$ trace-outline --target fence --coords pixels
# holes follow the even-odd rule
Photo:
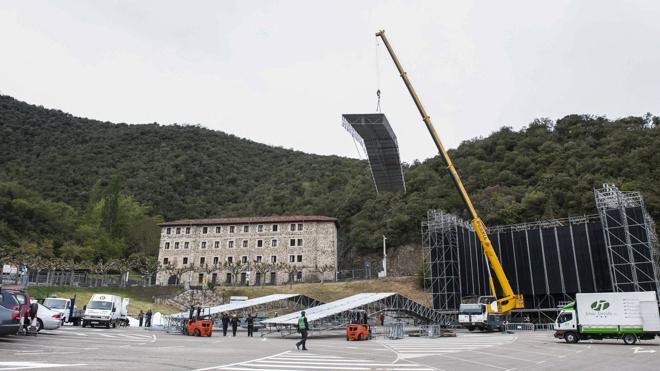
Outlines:
[[[388,339],[394,340],[395,339],[401,339],[405,337],[404,323],[396,323],[394,324],[388,325],[388,330],[387,335]]]
[[[552,323],[541,324],[527,323],[509,323],[504,326],[507,331],[550,331],[554,330],[554,324]]]

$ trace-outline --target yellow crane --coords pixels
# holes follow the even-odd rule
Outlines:
[[[488,237],[486,226],[477,213],[458,174],[429,117],[411,83],[406,73],[403,69],[393,49],[385,35],[385,30],[380,30],[375,36],[381,38],[391,57],[427,128],[441,156],[469,214],[471,224],[474,228],[483,248],[487,261],[489,277],[489,284],[492,295],[490,300],[486,297],[480,298],[479,302],[486,305],[487,313],[498,314],[505,314],[514,309],[524,309],[523,295],[514,293],[507,277]],[[491,273],[491,269],[495,274],[503,295],[501,298],[497,298],[497,294]]]

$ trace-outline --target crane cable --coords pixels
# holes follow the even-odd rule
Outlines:
[[[377,97],[377,101],[376,112],[381,112],[381,101],[380,78],[380,64],[379,49],[380,41],[379,43],[379,39],[376,35],[376,49],[375,53],[376,63],[376,83],[377,91],[376,93]]]

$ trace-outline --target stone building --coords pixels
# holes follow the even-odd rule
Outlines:
[[[161,230],[159,260],[161,264],[169,269],[158,271],[157,284],[189,283],[191,285],[199,285],[204,283],[256,285],[261,284],[279,284],[288,282],[290,277],[296,281],[314,282],[321,279],[334,280],[337,266],[337,238],[338,222],[336,218],[324,216],[269,216],[181,220],[171,221],[160,224]],[[256,270],[260,263],[271,263],[269,269],[263,273]],[[228,265],[234,266],[233,272]],[[293,273],[292,265],[297,268]],[[326,270],[318,269],[325,266]]]

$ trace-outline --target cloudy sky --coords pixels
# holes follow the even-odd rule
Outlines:
[[[434,156],[435,148],[384,47],[376,45],[375,31],[384,28],[447,147],[455,147],[463,140],[486,135],[505,125],[518,129],[538,117],[558,118],[571,113],[589,113],[614,118],[660,111],[660,1],[301,1],[51,1],[5,0],[0,3],[0,92],[31,103],[99,120],[130,123],[197,124],[264,143],[315,153],[358,157],[353,141],[341,126],[341,113],[374,112],[377,87],[383,91],[382,107],[397,134],[404,162]]]

